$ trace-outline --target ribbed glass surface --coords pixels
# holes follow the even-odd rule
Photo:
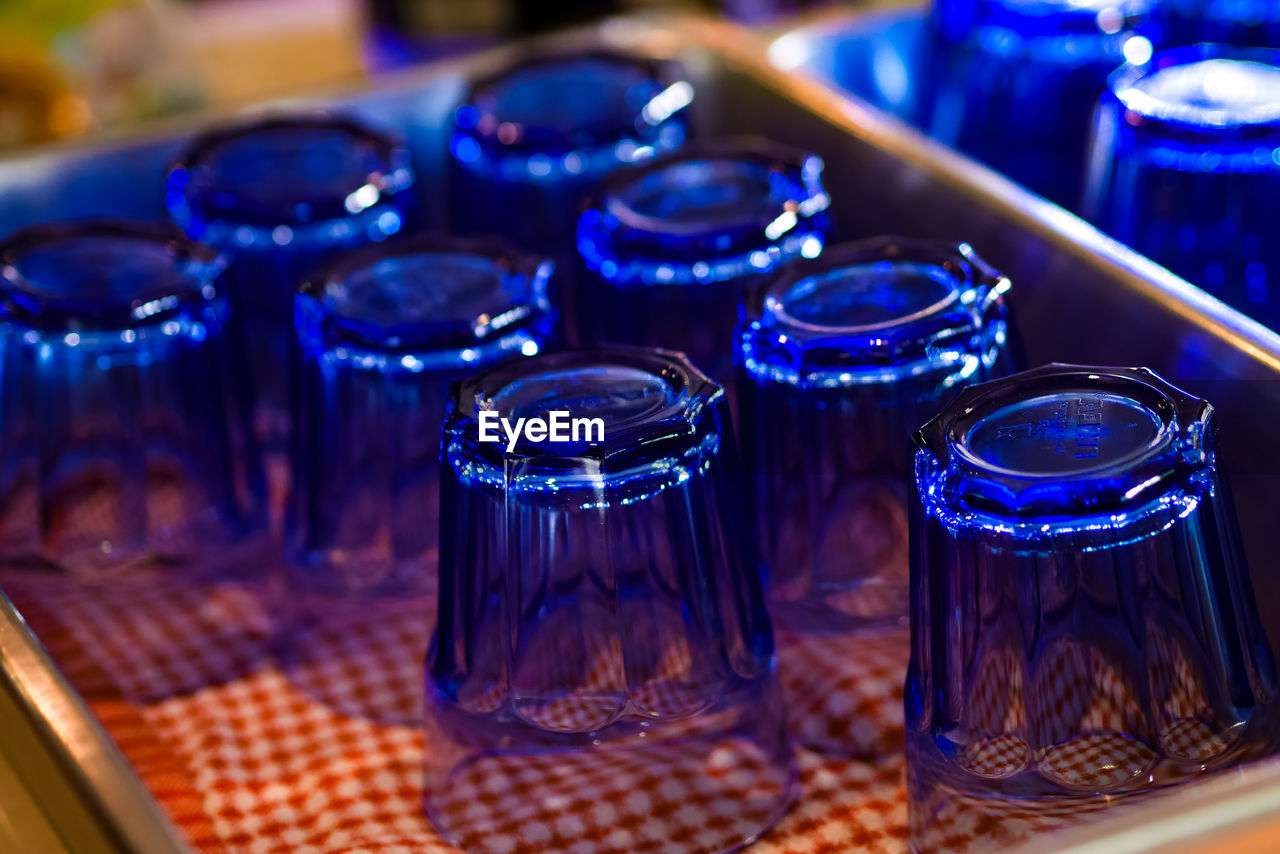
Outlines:
[[[1257,616],[1231,503],[1214,464],[1211,406],[1170,386],[1150,371],[1055,365],[966,389],[917,435],[916,498],[912,521],[912,656],[907,682],[908,778],[912,847],[925,852],[938,846],[940,818],[961,808],[985,816],[1052,814],[1082,821],[1113,804],[1272,751],[1277,742],[1275,658]],[[993,850],[997,837],[976,838],[967,850]]]
[[[437,527],[440,438],[451,383],[505,359],[537,354],[554,339],[554,316],[546,294],[550,263],[486,242],[421,238],[351,254],[325,271],[297,297],[296,317],[301,366],[293,447],[293,483],[290,522],[291,555],[299,588],[356,594],[433,589]]]
[[[891,237],[830,247],[819,259],[792,264],[751,295],[738,336],[740,427],[746,463],[753,476],[755,523],[767,567],[775,613],[788,626],[807,632],[837,632],[905,621],[907,613],[907,494],[911,468],[908,436],[963,385],[1001,375],[1008,367],[1006,304],[1009,282],[986,266],[967,246]]]
[[[195,137],[169,169],[165,200],[171,217],[191,238],[216,247],[230,262],[223,284],[234,311],[236,333],[246,341],[252,370],[237,381],[256,390],[256,432],[272,447],[282,447],[288,431],[288,369],[293,338],[293,301],[299,284],[341,253],[384,240],[405,228],[413,179],[407,152],[398,142],[352,120],[335,116],[303,114],[282,116],[210,131]]]
[[[239,357],[226,332],[229,310],[221,289],[222,261],[210,250],[189,242],[169,228],[113,220],[24,228],[0,244],[0,440],[5,452],[0,474],[0,546],[10,559],[34,558],[76,573],[167,559],[228,559],[229,549],[262,527],[263,470],[249,430],[249,403],[236,392],[235,378]]]
[[[772,637],[741,505],[741,483],[722,391],[673,353],[618,347],[539,357],[495,369],[458,387],[445,429],[438,625],[428,661],[429,730],[435,747],[427,762],[427,810],[438,828],[473,851],[491,850],[471,829],[518,804],[504,795],[478,809],[461,809],[475,775],[489,773],[556,788],[642,766],[649,775],[687,774],[705,782],[703,808],[729,819],[690,843],[692,851],[731,851],[758,835],[779,818],[794,794],[795,774],[773,671]],[[604,435],[545,442],[485,443],[479,420],[486,411],[511,419],[539,417],[555,409],[602,421]]]

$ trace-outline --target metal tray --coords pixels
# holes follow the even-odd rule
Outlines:
[[[1280,448],[1273,425],[1280,423],[1280,338],[1067,214],[978,165],[924,138],[895,118],[770,65],[762,41],[736,26],[701,18],[625,18],[540,40],[538,48],[563,51],[607,47],[681,60],[697,92],[693,116],[697,135],[755,132],[823,155],[839,239],[887,233],[966,240],[1014,281],[1018,320],[1031,360],[1149,366],[1219,407],[1225,468],[1232,478],[1264,618],[1273,641],[1280,642],[1280,498]],[[7,601],[0,596],[0,749],[72,850],[169,852],[185,850],[184,844],[81,699],[74,694]],[[160,189],[164,165],[194,123],[152,129],[145,137],[47,151],[0,162],[0,231],[40,220],[96,215],[162,217]],[[425,219],[431,227],[446,227],[449,213],[442,206],[450,113],[466,79],[492,71],[524,48],[517,45],[420,68],[374,83],[368,90],[295,99],[290,105],[338,105],[405,134],[414,150]]]

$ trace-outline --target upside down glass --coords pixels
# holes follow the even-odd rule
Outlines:
[[[732,851],[756,838],[781,817],[795,793],[796,777],[774,674],[772,636],[744,511],[724,392],[675,353],[640,348],[612,347],[547,355],[507,364],[458,385],[444,432],[438,625],[428,660],[427,811],[446,838],[468,851],[559,848],[587,851],[635,850],[655,846],[694,852]],[[557,417],[588,420],[563,423],[559,436],[540,431],[489,442],[496,419],[535,421]],[[564,810],[585,800],[602,803],[599,821],[557,823]],[[546,841],[550,826],[560,836],[555,844]]]
[[[687,135],[684,112],[695,92],[674,64],[610,53],[530,57],[472,85],[456,114],[451,150],[453,154],[457,225],[463,233],[500,235],[526,250],[554,257],[562,270],[555,301],[569,310],[570,341],[576,340],[575,313],[568,286],[574,253],[574,224],[592,187],[612,171],[646,161],[680,146]]]
[[[970,154],[1054,202],[1074,210],[1080,205],[1092,112],[1110,74],[1128,58],[1148,58],[1161,33],[1156,13],[1160,0],[934,0],[931,48],[931,90],[920,121],[929,134]]]
[[[1280,328],[1280,249],[1271,226],[1280,215],[1280,51],[1234,49],[1209,44],[1158,53],[1149,63],[1129,65],[1117,72],[1097,111],[1085,214],[1104,230],[1236,308],[1275,328]]]
[[[841,631],[884,623],[905,623],[907,615],[907,493],[912,471],[909,436],[964,384],[997,377],[1008,370],[1006,279],[986,265],[968,245],[885,237],[828,248],[819,259],[792,262],[749,296],[738,335],[740,425],[745,463],[754,479],[755,520],[775,614],[783,624],[805,631]]]
[[[229,259],[225,288],[237,319],[234,331],[244,338],[253,370],[237,383],[256,392],[257,433],[271,445],[282,447],[288,432],[288,377],[293,345],[293,305],[298,286],[325,263],[347,250],[382,241],[404,228],[413,176],[407,151],[397,141],[348,118],[318,114],[284,115],[208,131],[194,138],[170,168],[164,197],[171,217],[192,239],[214,246]]]
[[[991,850],[1010,844],[1019,830],[1076,821],[1137,796],[1276,749],[1277,665],[1258,618],[1229,495],[1215,465],[1212,406],[1175,388],[1149,370],[1052,365],[966,389],[916,435],[917,496],[912,519],[912,656],[905,690],[911,847],[930,852],[959,825],[995,828],[970,842],[967,850]]]
[[[671,348],[686,353],[697,367],[722,384],[732,381],[732,338],[739,305],[751,284],[792,258],[815,258],[821,251],[829,222],[826,212],[830,201],[821,183],[823,164],[819,157],[755,138],[689,145],[677,153],[605,180],[578,223],[579,254],[589,274],[580,285],[583,305],[588,306],[595,339]]]
[[[221,282],[222,261],[212,250],[186,240],[176,229],[148,224],[103,220],[30,227],[0,242],[0,544],[7,562],[33,560],[87,576],[112,568],[178,560],[207,563],[232,557],[231,549],[262,529],[263,475],[247,409],[233,392],[237,357],[226,331],[230,311]]]
[[[490,241],[420,236],[354,252],[326,268],[301,289],[296,301],[297,336],[302,355],[294,439],[290,543],[298,583],[313,589],[352,595],[388,587],[421,587],[434,572],[438,501],[440,436],[452,383],[509,358],[538,354],[553,338],[554,315],[546,294],[552,264]]]
[[[546,295],[551,263],[490,241],[419,237],[352,252],[327,268],[301,289],[296,302],[297,337],[301,355],[294,417],[291,498],[287,522],[288,636],[282,659],[294,684],[345,712],[407,725],[421,722],[421,654],[430,632],[436,581],[440,436],[452,383],[504,360],[534,355],[553,341],[555,316]],[[339,660],[359,666],[390,647],[403,663],[389,689],[367,699],[333,694],[328,676]],[[379,639],[360,643],[375,630]]]

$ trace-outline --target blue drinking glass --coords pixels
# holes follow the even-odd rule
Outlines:
[[[228,558],[262,528],[263,476],[246,401],[235,393],[236,355],[226,331],[230,309],[221,284],[222,260],[211,250],[186,240],[175,228],[102,220],[24,228],[0,242],[0,545],[7,563],[33,562],[88,576],[112,569],[179,560],[201,564]]]
[[[236,318],[236,333],[244,337],[253,372],[240,380],[257,388],[257,432],[273,447],[283,447],[288,431],[288,379],[293,341],[293,301],[299,285],[328,261],[349,250],[384,240],[404,227],[413,179],[408,152],[399,142],[348,118],[313,113],[277,116],[209,131],[194,138],[169,169],[164,197],[171,217],[191,238],[219,249],[230,261],[224,284]]]
[[[750,286],[789,260],[819,256],[829,224],[829,198],[821,183],[823,164],[818,156],[753,138],[694,144],[643,167],[616,174],[604,182],[578,224],[578,248],[588,275],[579,287],[598,339],[674,349],[686,353],[697,367],[722,384],[732,381],[733,332],[739,305]]]
[[[547,297],[551,262],[484,240],[419,237],[349,253],[301,288],[296,300],[296,332],[302,355],[293,445],[291,551],[301,585],[348,596],[385,587],[421,587],[433,573],[437,530],[440,436],[452,383],[508,358],[538,354],[552,341],[555,316]]]
[[[931,88],[920,122],[932,136],[971,155],[1054,202],[1075,210],[1080,204],[1092,112],[1110,74],[1128,59],[1145,60],[1163,35],[1156,13],[1161,0],[934,0]]]
[[[552,256],[566,274],[574,261],[574,225],[589,191],[607,174],[679,147],[686,138],[685,108],[692,102],[694,90],[675,64],[608,53],[585,53],[529,57],[472,84],[456,114],[452,143],[457,227],[463,233],[499,235],[529,251]],[[574,315],[567,277],[560,277],[564,284],[553,300]],[[568,331],[573,339],[576,324],[571,322]]]
[[[807,632],[837,632],[883,624],[905,624],[908,612],[908,487],[911,477],[910,435],[964,384],[992,379],[1009,371],[1007,300],[1010,281],[989,267],[965,244],[883,237],[829,248],[817,259],[792,262],[749,296],[737,337],[739,428],[747,467],[754,480],[755,525],[768,575],[774,615],[786,626]]]
[[[1206,42],[1247,46],[1280,48],[1280,6],[1272,0],[1166,0],[1167,13],[1170,20],[1170,44],[1186,45]]]
[[[1144,369],[1051,365],[963,390],[916,435],[916,489],[912,522],[912,656],[905,689],[911,840],[916,851],[933,850],[964,811],[992,832],[974,841],[972,850],[1004,849],[1026,816],[1051,814],[1064,823],[1276,748],[1277,675],[1273,652],[1260,625],[1230,498],[1215,465],[1212,407]]]
[[[690,852],[736,851],[776,823],[795,794],[796,776],[775,677],[773,642],[748,526],[724,393],[678,353],[614,346],[546,355],[505,364],[457,386],[443,439],[439,616],[427,670],[428,732],[426,810],[443,835],[465,850],[643,850],[656,839]],[[583,799],[600,801],[611,818],[574,829],[557,824],[563,805]],[[538,425],[510,439],[509,427],[517,423]]]
[[[1158,53],[1149,63],[1129,65],[1115,74],[1097,112],[1086,215],[1114,236],[1240,310],[1277,329],[1280,322],[1280,281],[1280,249],[1270,228],[1280,214],[1280,52],[1200,45]]]
[[[421,653],[429,638],[436,582],[440,437],[452,383],[506,359],[535,355],[553,340],[555,316],[546,294],[552,264],[487,240],[419,237],[355,251],[339,259],[302,287],[295,303],[300,362],[295,402],[290,506],[286,523],[288,550],[287,638],[281,655],[292,684],[346,713],[404,725],[421,724]],[[413,651],[373,697],[331,691],[333,662],[378,655],[380,646]],[[367,640],[374,625],[381,641]]]

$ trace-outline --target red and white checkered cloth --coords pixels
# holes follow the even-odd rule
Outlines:
[[[422,807],[424,740],[420,714],[426,631],[420,611],[411,607],[350,614],[312,625],[294,646],[287,674],[271,654],[272,622],[263,591],[248,583],[166,584],[160,576],[116,585],[85,586],[50,576],[6,574],[0,582],[196,849],[211,852],[453,852],[436,834]],[[897,852],[905,849],[906,814],[901,747],[901,640],[874,643],[849,675],[824,677],[821,689],[803,679],[788,692],[815,690],[812,708],[795,720],[801,730],[848,731],[868,746],[884,736],[883,757],[858,761],[827,758],[801,750],[802,802],[752,850],[780,854],[850,851]],[[699,810],[705,763],[658,778],[641,766],[598,775],[590,792],[542,791],[536,808],[512,812],[522,779],[494,767],[469,783],[494,790],[488,796],[508,814],[486,839],[487,849],[518,852],[579,850],[583,841],[603,839],[621,852],[682,852],[756,821],[749,791],[731,816]],[[726,780],[743,769],[725,768]]]
[[[453,852],[436,834],[422,808],[424,737],[420,716],[426,630],[421,603],[334,615],[312,623],[293,645],[286,674],[271,653],[273,618],[263,588],[242,581],[196,586],[151,576],[115,585],[85,586],[64,578],[19,573],[0,576],[2,585],[194,847],[209,852]],[[895,629],[854,638],[778,635],[780,670],[799,752],[802,798],[782,822],[751,848],[760,854],[820,854],[904,851],[907,837],[901,686],[906,659],[906,631]],[[720,780],[705,779],[706,762],[656,776],[642,763],[574,774],[562,756],[554,758],[558,775],[541,781],[536,799],[528,796],[530,768],[477,767],[458,785],[472,787],[450,802],[485,833],[485,850],[518,852],[612,850],[620,853],[693,851],[760,821],[770,808],[768,797],[753,798],[747,769],[725,766]],[[976,812],[959,798],[941,809],[926,842],[939,850],[960,850],[978,837],[1004,843],[1078,819],[1078,812],[1026,814],[1016,801]],[[997,738],[967,761],[996,775],[1027,759]],[[1090,681],[1099,693],[1090,701],[1059,698],[1072,716],[1091,717],[1089,702],[1116,695],[1105,682]],[[732,812],[718,810],[712,788],[736,785],[740,774],[744,791]],[[1009,722],[1009,696],[992,700],[992,732]],[[1070,670],[1086,663],[1076,650],[1062,649],[1062,667]],[[1179,677],[1187,665],[1170,652],[1170,671]],[[1065,755],[1060,766],[1065,778],[1076,771]],[[1122,711],[1125,702],[1101,703]]]

